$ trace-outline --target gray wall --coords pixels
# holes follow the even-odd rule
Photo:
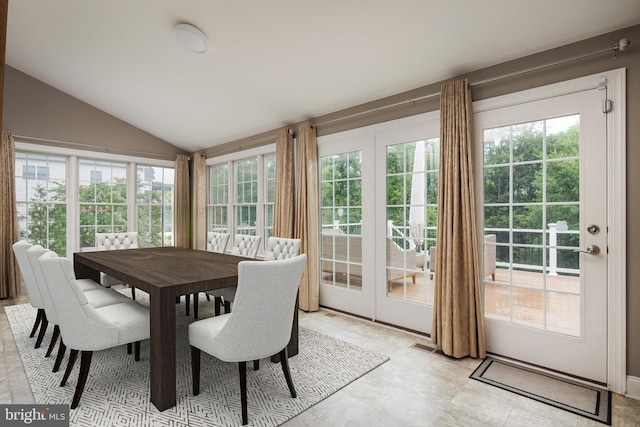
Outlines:
[[[5,71],[4,94],[3,129],[10,130],[16,135],[26,136],[33,139],[15,138],[20,141],[71,148],[169,160],[175,160],[175,156],[184,152],[180,149],[158,138],[50,86],[22,72],[7,65]]]

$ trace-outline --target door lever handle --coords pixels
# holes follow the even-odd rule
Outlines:
[[[593,255],[597,255],[600,253],[600,249],[598,246],[594,245],[589,245],[584,251],[579,249],[574,250],[574,252],[579,252],[588,254]]]

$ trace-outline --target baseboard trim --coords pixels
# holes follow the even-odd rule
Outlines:
[[[628,376],[627,377],[626,397],[628,397],[640,400],[640,377]]]

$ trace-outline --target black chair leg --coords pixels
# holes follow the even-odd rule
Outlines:
[[[54,365],[52,372],[58,372],[59,369],[63,360],[65,352],[66,352],[66,347],[61,338],[60,340],[60,344],[58,350],[58,351]]]
[[[217,316],[221,314],[222,298],[223,297],[214,297],[214,315]]]
[[[210,301],[210,295],[206,293],[205,294],[207,301]]]
[[[195,396],[199,394],[200,386],[200,358],[201,350],[191,345],[191,358],[192,380],[192,387],[193,395]]]
[[[193,296],[193,305],[194,315],[194,319],[198,319],[199,300],[199,295],[198,293],[194,293]]]
[[[255,371],[259,370],[260,362],[259,360],[254,360],[253,363],[253,367],[254,371]]]
[[[78,354],[78,350],[71,349],[70,352],[68,363],[62,380],[60,386],[65,386],[68,379],[75,363]]]
[[[286,346],[279,354],[282,367],[288,387],[290,391],[292,398],[296,398],[297,396],[291,376],[288,364],[288,352]]]
[[[136,341],[134,344],[134,361],[140,361],[140,341]]]
[[[135,292],[136,288],[132,286],[131,285],[132,299],[135,300],[136,300],[136,297]]]
[[[44,314],[44,309],[38,309],[37,312],[36,318],[32,329],[30,335],[29,335],[31,338],[34,337],[37,330],[43,318]]]
[[[189,316],[190,314],[190,294],[186,294],[185,297],[185,307],[186,305],[185,312],[186,316]]]
[[[226,314],[230,313],[231,311],[231,305],[230,301],[224,301],[225,313]]]
[[[48,321],[46,317],[46,314],[43,314],[43,316],[40,327],[40,331],[34,348],[36,349],[40,348],[42,342],[44,338],[48,325]]]
[[[242,425],[248,425],[247,404],[247,398],[246,375],[246,362],[239,362],[239,375],[240,379],[241,399],[242,421]]]
[[[82,351],[81,359],[81,363],[78,381],[71,406],[71,410],[77,408],[87,380],[92,358],[92,351]]]
[[[55,324],[52,337],[47,351],[45,355],[45,357],[49,357],[51,354],[59,337],[60,332],[59,327],[60,326],[56,325]]]
[[[127,354],[132,354],[132,343],[127,343]]]

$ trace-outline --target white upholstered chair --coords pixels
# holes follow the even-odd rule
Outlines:
[[[39,245],[34,245],[26,252],[45,307],[45,312],[48,322],[54,326],[53,334],[47,351],[45,357],[49,357],[53,349],[59,336],[59,327],[58,316],[54,309],[49,287],[39,261],[39,258],[50,251]],[[105,288],[99,284],[90,279],[78,279],[76,282],[80,290],[84,292],[89,304],[95,307],[102,307],[107,305],[130,301],[127,297],[111,289]],[[61,342],[56,360],[53,368],[53,372],[57,372],[62,362],[65,350],[65,345]]]
[[[29,337],[33,337],[40,327],[40,331],[35,344],[35,348],[39,348],[41,344],[48,326],[48,320],[46,315],[44,303],[32,269],[28,259],[27,252],[33,245],[24,240],[20,240],[12,245],[13,251],[21,273],[22,277],[29,299],[31,305],[37,309],[37,315]]]
[[[209,232],[207,234],[207,251],[222,253],[225,252],[229,237],[229,233]]]
[[[201,350],[225,362],[239,362],[242,417],[242,424],[246,425],[248,421],[246,379],[246,361],[257,360],[279,354],[282,367],[287,384],[292,397],[297,397],[288,366],[287,346],[290,339],[298,287],[306,261],[306,254],[290,258],[271,261],[243,261],[238,264],[238,284],[234,312],[197,321],[189,325],[188,334],[192,357],[193,394],[198,396],[200,389],[200,368]]]
[[[110,250],[131,249],[138,248],[138,232],[121,232],[119,233],[95,233],[95,244],[96,250],[102,251],[105,250]],[[103,273],[100,273],[101,279],[101,284],[106,287],[110,287],[116,285],[124,284],[123,282]],[[135,288],[132,287],[132,297],[135,301]]]
[[[262,237],[258,236],[245,235],[236,233],[234,242],[230,254],[250,258],[256,258]],[[226,288],[218,289],[207,292],[208,295],[214,296],[214,311],[216,316],[220,314],[220,308],[224,300],[225,312],[227,314],[230,310],[230,303],[233,302],[236,290],[235,286]]]
[[[224,253],[226,249],[227,244],[229,237],[229,233],[209,232],[207,234],[207,251],[220,253]],[[197,319],[198,317],[198,303],[199,305],[198,293],[193,293],[194,314],[194,318]],[[190,302],[189,295],[185,295],[186,303],[186,315],[189,316],[189,308]],[[210,300],[209,294],[205,293],[207,300]]]
[[[267,243],[267,249],[264,256],[264,260],[277,260],[290,258],[299,255],[301,246],[301,239],[286,238],[278,237],[269,237]]]
[[[75,278],[71,259],[60,257],[50,251],[40,256],[39,261],[49,289],[54,309],[58,316],[60,331],[64,344],[71,349],[68,364],[60,386],[65,386],[79,352],[81,352],[81,361],[80,372],[71,406],[72,410],[78,406],[89,373],[93,352],[135,342],[135,359],[139,361],[140,341],[150,337],[149,312],[147,308],[127,298],[119,302],[98,307],[90,304],[87,295],[95,291],[83,292]]]

